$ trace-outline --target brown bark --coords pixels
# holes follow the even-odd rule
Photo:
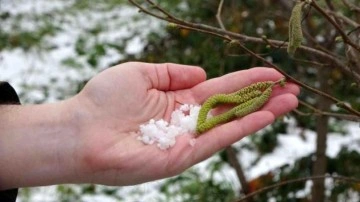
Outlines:
[[[241,185],[243,194],[246,195],[250,193],[249,187],[245,176],[241,165],[236,156],[236,153],[234,148],[231,147],[233,146],[230,146],[226,148],[226,152],[228,159],[229,164],[235,169],[237,176]],[[251,197],[247,199],[246,202],[252,202],[253,200]]]
[[[326,174],[327,163],[326,150],[327,144],[326,146],[328,127],[328,116],[320,116],[316,118],[316,125],[317,141],[315,157],[315,161],[313,165],[313,171],[312,176],[318,176]],[[316,202],[325,201],[325,190],[324,179],[313,180],[312,197],[312,202]],[[328,78],[328,73],[325,69],[321,68],[318,73],[318,80],[320,83],[320,90],[325,91],[325,92],[329,91]],[[319,96],[317,99],[318,106],[317,107],[318,109],[326,111],[330,108],[330,102],[322,97]]]

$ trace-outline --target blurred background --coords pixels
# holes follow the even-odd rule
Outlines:
[[[161,62],[170,62],[203,66],[209,78],[256,66],[263,66],[262,62],[246,54],[238,48],[230,47],[223,40],[199,33],[170,26],[165,22],[141,13],[125,0],[0,0],[0,79],[10,82],[19,94],[23,104],[33,104],[58,101],[72,96],[81,90],[85,83],[93,76],[99,72],[114,65],[128,61]],[[353,178],[360,178],[360,132],[359,123],[330,117],[320,118],[310,113],[307,108],[299,107],[305,114],[291,113],[278,120],[272,125],[244,139],[209,159],[189,169],[181,175],[172,178],[130,187],[112,187],[88,184],[84,185],[61,185],[20,189],[18,202],[111,202],[116,201],[133,202],[172,201],[231,202],[252,192],[276,183],[307,176],[329,174],[341,175]],[[337,67],[319,67],[319,63],[325,62],[306,54],[298,56],[302,61],[289,57],[284,49],[272,48],[264,44],[243,42],[247,47],[307,84],[321,88],[352,105],[358,110],[360,106],[359,86],[353,84],[353,78]],[[265,35],[268,39],[288,40],[288,22],[294,2],[279,0],[224,0],[222,19],[227,30],[260,38]],[[360,184],[338,181],[328,178],[317,183],[307,180],[270,189],[255,196],[247,201],[360,201]],[[344,44],[336,42],[336,31],[324,18],[313,10],[307,8],[304,23],[307,35],[304,44],[311,47],[325,46],[331,54],[345,57]],[[180,18],[219,27],[215,17],[219,4],[219,0],[200,1],[182,0],[158,0],[159,5]],[[332,104],[304,90],[299,98],[324,110],[343,111]],[[340,0],[332,2],[333,8],[355,22],[360,23],[360,15],[347,7]],[[331,9],[328,1],[319,1],[320,6]],[[358,0],[348,1],[356,6],[360,4]],[[343,25],[344,31],[351,31],[351,27]],[[355,39],[359,41],[359,35],[355,35]],[[320,172],[317,167],[323,168]]]

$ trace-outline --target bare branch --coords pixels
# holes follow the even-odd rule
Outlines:
[[[335,10],[334,5],[333,5],[331,0],[325,0],[326,3],[328,7],[331,11],[335,12]],[[335,22],[340,26],[342,25],[339,19],[338,18],[334,18]]]
[[[353,27],[356,28],[360,27],[360,24],[353,20],[345,16],[340,13],[339,13],[332,11],[327,11],[328,14],[334,16],[334,17],[339,19],[343,21],[344,23]]]
[[[360,7],[356,6],[348,1],[349,0],[342,0],[342,2],[343,2],[345,6],[347,6],[350,10],[355,11],[359,13],[360,13]]]
[[[150,0],[146,0],[151,6],[161,12],[161,13],[165,14],[166,18],[171,19],[175,21],[182,21],[180,20],[179,20],[174,16],[165,10],[160,7],[152,1]]]
[[[311,87],[304,83],[303,83],[300,81],[291,76],[284,71],[278,67],[260,56],[248,49],[240,43],[239,42],[239,46],[251,55],[256,58],[262,61],[266,64],[275,69],[281,73],[288,79],[292,82],[314,93],[322,96],[327,98],[332,101],[336,103],[343,103],[343,102],[334,97],[315,88]],[[360,112],[347,105],[341,105],[341,107],[354,114],[360,117]]]
[[[335,28],[341,36],[343,39],[344,43],[348,44],[349,45],[360,53],[360,46],[356,44],[351,40],[337,23],[327,14],[325,10],[324,10],[320,7],[318,5],[316,2],[317,1],[311,1],[310,5],[312,6],[328,20]]]
[[[314,66],[323,67],[330,66],[330,64],[326,64],[312,61],[310,60],[306,60],[298,59],[294,58],[293,60],[297,62],[302,63],[310,64]]]
[[[237,176],[242,188],[243,193],[246,195],[250,193],[249,187],[241,165],[236,155],[235,149],[231,146],[230,146],[225,149],[228,158],[229,164],[235,169]],[[247,201],[248,202],[249,202],[253,201],[250,196]]]
[[[304,35],[309,42],[315,47],[316,47],[320,50],[328,54],[333,56],[334,57],[339,57],[337,56],[329,50],[323,46],[319,43],[318,42],[314,37],[309,34],[307,30],[303,30]],[[332,38],[334,36],[328,36]],[[345,59],[344,57],[343,59]]]
[[[224,1],[225,0],[221,0],[219,4],[216,16],[216,18],[218,22],[221,29],[226,30],[221,18],[221,13]]]
[[[222,38],[226,37],[225,40],[238,40],[244,42],[265,43],[262,38],[249,36],[232,32],[231,32],[214,27],[202,24],[194,23],[187,22],[179,19],[169,14],[165,13],[166,16],[162,16],[154,13],[148,10],[137,3],[133,0],[128,0],[137,7],[143,12],[151,16],[176,24],[180,27],[185,28],[196,31],[201,32]],[[321,50],[314,49],[306,46],[301,46],[297,49],[308,53],[322,59],[327,62],[332,63],[336,66],[342,69],[349,75],[354,77],[355,79],[360,80],[360,74],[354,73],[350,67],[343,63],[343,59],[327,53]],[[287,48],[288,43],[283,41],[273,40],[269,39],[268,41],[275,45],[280,46],[283,48]],[[157,5],[153,6],[160,11],[164,10]]]
[[[283,70],[247,48],[241,43],[236,39],[239,38],[244,39],[245,41],[250,39],[261,43],[265,43],[262,38],[251,37],[230,32],[210,26],[196,23],[187,22],[179,19],[169,14],[157,5],[150,0],[145,0],[152,3],[150,4],[156,9],[161,12],[167,16],[161,16],[150,11],[140,5],[133,0],[128,0],[137,7],[143,12],[150,15],[169,22],[175,23],[177,26],[213,35],[221,38],[230,42],[234,42],[238,44],[240,48],[241,48],[249,54],[263,62],[269,66],[275,69],[281,73],[290,81],[316,94],[323,96],[336,103],[343,103],[343,102],[332,96],[308,85],[302,82],[291,76],[284,71]],[[341,107],[351,113],[360,117],[360,112],[347,105],[341,105]],[[333,57],[327,54],[317,50],[301,46],[305,49],[312,50],[311,52],[315,52],[320,53],[327,56],[337,65]],[[349,71],[353,74],[355,78],[360,79],[360,75],[350,70],[346,67],[348,71]],[[283,44],[284,42],[272,40],[268,40],[274,44]],[[341,62],[338,63],[342,64]]]
[[[265,187],[249,194],[246,196],[236,201],[237,202],[241,202],[246,200],[249,198],[259,194],[266,191],[274,189],[278,187],[283,186],[288,184],[297,183],[310,180],[315,180],[320,179],[331,178],[338,181],[342,181],[348,183],[356,184],[360,184],[360,179],[352,178],[343,176],[335,175],[324,175],[320,176],[314,176],[306,177],[290,180],[283,181],[270,186]]]
[[[339,113],[330,112],[326,112],[318,109],[311,105],[301,100],[299,100],[299,104],[313,111],[314,112],[308,112],[310,113],[303,112],[297,109],[293,110],[295,113],[301,116],[327,116],[331,117],[338,118],[345,120],[357,122],[360,122],[360,117],[352,115]]]

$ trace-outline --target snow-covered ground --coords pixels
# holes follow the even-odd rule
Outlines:
[[[302,129],[296,127],[294,119],[288,119],[287,122],[289,123],[288,130],[288,134],[283,134],[278,136],[278,144],[279,144],[271,154],[264,155],[255,165],[252,164],[259,155],[251,151],[243,150],[242,149],[240,158],[245,168],[248,168],[247,172],[247,176],[251,179],[286,164],[291,164],[295,162],[295,160],[315,152],[316,134],[314,131],[306,130],[301,136]],[[337,156],[343,146],[360,152],[360,128],[358,123],[349,123],[344,127],[348,130],[348,135],[346,135],[335,133],[328,133],[327,148],[326,152],[327,156],[333,158]],[[246,139],[241,141],[247,141]]]
[[[62,27],[54,36],[47,36],[44,42],[45,47],[55,47],[45,51],[34,48],[27,51],[18,48],[10,50],[4,50],[0,52],[0,80],[8,80],[22,96],[22,100],[25,100],[26,104],[40,102],[55,102],[61,97],[73,95],[76,91],[74,84],[90,78],[94,75],[114,62],[122,59],[123,55],[114,49],[108,49],[95,68],[88,65],[84,56],[77,56],[75,50],[76,40],[81,36],[87,36],[88,43],[114,43],[130,38],[125,48],[126,52],[135,54],[142,51],[144,38],[149,31],[157,29],[162,23],[149,17],[139,17],[137,10],[126,5],[103,12],[101,9],[84,11],[78,14],[61,14],[61,10],[67,9],[74,1],[70,0],[63,1],[59,0],[0,0],[0,13],[7,12],[14,14],[34,14],[55,13],[53,17],[53,23]],[[289,126],[288,134],[279,135],[279,146],[270,154],[264,155],[254,166],[254,161],[259,157],[256,152],[244,149],[240,152],[239,157],[244,167],[245,173],[248,179],[252,179],[282,165],[291,164],[298,158],[306,156],[315,151],[316,134],[312,131],[305,131],[304,138],[300,136],[300,129],[296,128],[293,119],[287,119]],[[327,156],[335,157],[343,145],[360,152],[360,128],[358,124],[347,123],[348,136],[334,133],[329,134],[328,141]],[[118,189],[116,195],[123,197],[123,201],[131,201],[148,202],[155,201],[160,195],[158,188],[162,180]],[[51,202],[56,201],[57,186],[31,188],[30,202]],[[224,166],[220,172],[214,176],[223,181],[224,175],[233,185],[235,190],[240,187],[235,172],[228,166]],[[104,195],[83,195],[81,200],[91,202],[114,202],[120,200]],[[22,29],[33,30],[40,26],[38,21],[34,18],[29,17],[18,24]],[[84,31],[102,24],[105,28],[103,32],[95,37],[89,37]],[[70,68],[63,65],[63,60],[76,56],[77,62],[81,64],[83,68]],[[205,170],[209,163],[216,160],[219,156],[215,156],[197,165],[195,169]],[[13,29],[11,22],[7,21],[1,23],[1,29],[6,30]],[[236,144],[239,146],[250,141],[249,138],[245,138]],[[42,86],[51,85],[45,97]],[[101,190],[107,187],[99,186]],[[117,21],[111,21],[114,17]],[[75,189],[77,185],[71,185]],[[17,201],[22,201],[20,197]],[[33,87],[29,90],[28,86]]]
[[[71,7],[73,0],[64,1],[58,0],[52,0],[51,2],[44,0],[14,0],[12,1],[0,1],[0,12],[4,13],[30,15],[22,20],[15,22],[11,19],[1,22],[1,29],[7,31],[15,29],[13,24],[16,24],[16,30],[29,31],[33,31],[45,24],[37,16],[43,16],[50,15],[52,25],[60,28],[55,35],[46,36],[44,40],[39,44],[46,48],[39,48],[35,47],[25,51],[21,48],[17,48],[10,50],[4,50],[0,52],[0,80],[5,80],[10,82],[27,103],[56,101],[60,98],[73,95],[76,91],[74,84],[79,83],[90,78],[98,72],[123,58],[123,54],[113,48],[106,48],[106,52],[104,56],[98,57],[98,63],[94,68],[86,62],[88,54],[78,55],[75,51],[76,43],[80,37],[85,38],[85,46],[91,46],[95,44],[106,44],[127,45],[124,49],[126,53],[136,54],[140,52],[143,48],[145,36],[151,31],[159,27],[160,22],[150,18],[134,19],[139,16],[135,8],[125,4],[121,6],[117,6],[110,10],[95,9],[83,10],[80,12],[65,12]],[[65,60],[76,58],[76,62],[83,68],[72,68],[63,64]],[[97,28],[98,27],[103,31],[95,36],[88,34],[89,30]],[[42,87],[51,84],[46,97],[42,91]],[[26,91],[23,86],[27,86]],[[29,86],[34,87],[29,90]]]

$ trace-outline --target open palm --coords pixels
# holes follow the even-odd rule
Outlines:
[[[194,146],[189,145],[189,140],[194,137],[190,134],[179,136],[174,147],[167,150],[161,150],[153,145],[145,145],[137,140],[139,125],[145,123],[151,119],[169,119],[171,113],[182,103],[195,104],[200,104],[211,95],[218,93],[229,93],[255,82],[269,80],[278,80],[283,76],[271,68],[253,68],[249,70],[236,72],[214,79],[206,80],[205,72],[199,67],[171,64],[160,64],[134,63],[126,63],[107,69],[92,79],[75,99],[78,108],[79,134],[75,144],[74,160],[79,163],[78,178],[81,182],[114,185],[124,185],[135,184],[171,176],[178,174],[193,165],[209,157],[214,153],[273,122],[276,117],[290,111],[298,105],[296,95],[299,91],[298,87],[290,83],[284,88],[275,88],[271,99],[261,110],[245,117],[219,126],[198,137]]]

